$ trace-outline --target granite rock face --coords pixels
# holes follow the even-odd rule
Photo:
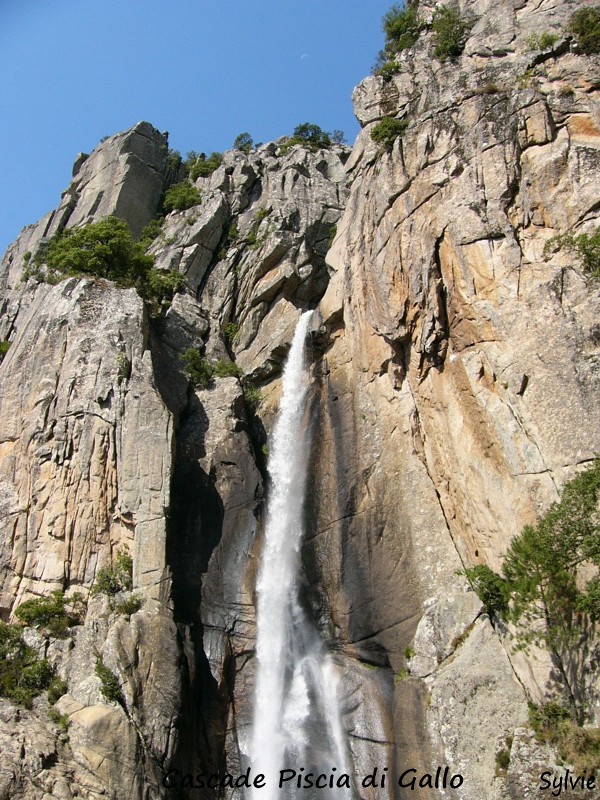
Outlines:
[[[498,569],[511,538],[556,500],[563,485],[599,452],[597,289],[571,251],[546,246],[556,234],[592,232],[598,223],[598,58],[580,55],[564,32],[573,4],[467,0],[459,5],[470,26],[464,54],[451,62],[434,59],[431,30],[400,56],[401,72],[387,81],[371,75],[354,91],[355,112],[363,127],[351,154],[341,145],[317,151],[276,141],[249,153],[228,151],[216,172],[195,181],[201,197],[193,208],[169,213],[150,249],[158,268],[180,271],[186,284],[162,319],[153,319],[137,293],[91,277],[44,284],[27,267],[53,233],[116,213],[137,235],[159,210],[164,189],[184,176],[163,135],[145,122],[111,138],[75,162],[73,180],[57,210],[23,232],[5,256],[0,281],[0,337],[12,343],[0,366],[0,608],[10,622],[21,601],[57,590],[84,595],[82,616],[62,640],[28,627],[23,635],[68,684],[51,720],[45,693],[27,710],[1,700],[0,798],[175,797],[161,782],[166,772],[240,771],[247,762],[254,678],[254,592],[264,514],[267,441],[279,400],[281,370],[300,313],[313,307],[310,483],[302,561],[306,602],[343,678],[342,712],[357,775],[386,764],[396,777],[410,766],[423,775],[444,764],[465,779],[458,790],[364,790],[364,798],[401,797],[519,798],[534,791],[542,767],[555,757],[535,743],[527,726],[527,700],[548,696],[548,660],[515,654],[506,631],[494,629],[460,570],[479,562]],[[92,589],[96,580],[125,550],[133,559],[132,585],[111,598]],[[208,387],[190,386],[180,356],[193,347],[221,369]],[[388,150],[375,144],[370,132],[383,116],[407,118],[407,130]],[[95,666],[101,661],[119,685],[119,700],[108,701]],[[557,34],[552,49],[532,50],[531,37],[547,31]],[[435,5],[421,0],[419,16],[430,22]],[[510,749],[509,770],[498,769],[497,753]],[[589,710],[599,719],[597,687]]]

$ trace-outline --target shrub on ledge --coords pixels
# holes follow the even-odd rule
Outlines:
[[[404,134],[408,126],[408,120],[404,119],[399,120],[393,117],[384,117],[379,123],[374,126],[371,132],[371,138],[378,144],[382,145],[390,151],[396,139]]]
[[[434,57],[442,61],[459,56],[463,51],[469,26],[456,9],[449,7],[443,7],[437,11],[432,23],[434,50]]]

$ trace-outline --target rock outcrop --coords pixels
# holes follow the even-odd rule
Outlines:
[[[79,157],[58,209],[24,231],[6,253],[0,278],[0,337],[12,343],[0,366],[0,607],[8,622],[21,602],[57,590],[81,593],[85,611],[62,639],[28,627],[23,636],[68,685],[49,719],[45,693],[27,710],[1,699],[0,798],[187,797],[163,784],[165,774],[239,771],[247,764],[254,670],[254,593],[264,508],[266,442],[279,399],[281,370],[300,312],[315,307],[312,332],[311,471],[302,557],[306,602],[343,678],[342,712],[357,776],[388,765],[391,779],[386,789],[360,791],[364,798],[403,797],[519,798],[538,794],[539,767],[554,758],[527,730],[527,699],[540,700],[547,694],[548,664],[514,653],[509,636],[493,628],[461,570],[479,562],[498,569],[511,538],[559,497],[560,488],[599,452],[597,289],[568,250],[547,246],[557,234],[592,232],[598,223],[599,61],[577,53],[565,32],[571,4],[463,2],[459,5],[470,26],[464,53],[452,62],[432,58],[432,32],[425,27],[415,45],[400,55],[401,71],[388,80],[371,75],[354,91],[355,110],[363,128],[351,153],[339,145],[317,151],[276,141],[247,154],[231,150],[212,174],[196,181],[200,201],[187,210],[169,213],[149,250],[158,269],[179,271],[185,284],[162,319],[153,318],[137,292],[91,276],[45,284],[31,267],[53,233],[114,214],[127,221],[136,237],[158,212],[165,189],[184,176],[163,135],[144,122],[103,142],[91,155]],[[464,778],[458,790],[398,789],[397,776],[407,769],[433,774],[439,763]],[[181,356],[192,348],[225,367],[207,388],[193,387],[184,374]],[[132,584],[111,598],[98,591],[98,577],[125,551],[133,558]],[[386,115],[407,120],[406,131],[387,149],[372,141],[372,128]],[[531,37],[548,30],[558,37],[547,50],[531,49]],[[110,702],[97,663],[111,671],[119,689]],[[418,16],[429,23],[435,5],[421,0]],[[590,696],[590,714],[600,718],[598,686]],[[509,749],[509,770],[499,766],[497,753]]]

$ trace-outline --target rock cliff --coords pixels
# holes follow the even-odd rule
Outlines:
[[[240,772],[246,765],[254,673],[254,591],[265,497],[265,446],[279,398],[280,372],[301,310],[316,307],[312,330],[311,472],[303,562],[307,606],[332,650],[345,688],[342,709],[357,776],[387,765],[396,776],[409,768],[432,774],[439,763],[465,778],[461,789],[435,793],[467,799],[534,797],[541,768],[554,757],[534,742],[527,727],[527,699],[543,700],[550,674],[547,660],[516,654],[507,633],[495,630],[460,570],[479,562],[498,568],[511,538],[556,500],[563,485],[599,452],[597,289],[569,252],[545,246],[557,234],[592,231],[598,223],[598,57],[579,54],[564,31],[573,3],[464,1],[459,8],[470,24],[463,55],[447,62],[433,58],[430,28],[398,58],[402,69],[388,80],[371,75],[354,92],[355,111],[363,128],[352,150],[267,144],[252,152],[230,151],[211,175],[196,179],[200,197],[190,209],[170,213],[149,249],[159,269],[179,271],[185,282],[163,318],[155,318],[135,290],[93,277],[69,277],[52,285],[30,268],[53,234],[115,214],[138,236],[159,210],[165,190],[184,176],[163,135],[144,122],[103,142],[91,155],[77,157],[72,181],[56,210],[23,232],[4,257],[0,281],[0,339],[12,342],[0,366],[0,605],[4,620],[14,622],[19,603],[58,590],[84,596],[81,618],[62,638],[26,627],[26,641],[67,684],[51,718],[45,692],[27,710],[1,698],[0,798],[186,797],[204,794],[162,785],[166,773]],[[209,361],[238,365],[206,388],[193,387],[185,376],[181,355],[197,347]],[[124,550],[133,558],[132,584],[112,598],[91,588]],[[404,118],[407,130],[387,149],[370,136],[382,117]],[[364,798],[435,796],[428,790],[395,789],[363,790]],[[109,703],[96,664],[104,664],[117,679],[119,698]],[[549,30],[557,35],[552,47],[532,50],[531,37]],[[497,755],[512,741],[510,767],[499,769]],[[435,5],[421,0],[419,17],[430,22]],[[595,690],[590,712],[600,722],[600,698]],[[118,605],[133,594],[136,601],[125,614]]]

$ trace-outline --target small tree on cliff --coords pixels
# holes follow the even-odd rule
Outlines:
[[[492,598],[497,616],[503,616],[517,627],[518,648],[524,649],[532,643],[547,647],[556,670],[556,687],[566,702],[573,720],[581,725],[585,718],[585,663],[591,630],[600,618],[600,575],[597,570],[600,566],[600,514],[598,507],[600,492],[600,459],[596,459],[593,466],[565,485],[560,502],[554,503],[535,526],[526,526],[521,534],[513,539],[503,565],[503,578],[487,568],[483,588],[492,588]],[[474,568],[466,573],[485,604]],[[588,574],[596,567],[596,574],[584,581],[582,573],[584,567]]]

